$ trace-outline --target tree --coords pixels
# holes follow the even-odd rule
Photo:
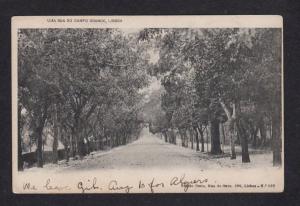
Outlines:
[[[19,58],[18,66],[19,80],[18,78],[20,96],[19,94],[19,101],[22,106],[18,109],[24,108],[31,113],[33,121],[33,130],[37,140],[37,163],[38,167],[43,167],[43,163],[42,144],[43,144],[42,135],[44,127],[48,114],[48,110],[51,104],[51,97],[57,93],[57,87],[51,82],[47,80],[51,78],[52,67],[49,67],[49,62],[47,58],[47,51],[45,51],[45,45],[44,36],[47,32],[39,32],[38,30],[30,31],[22,30],[19,34],[18,60]]]
[[[138,113],[141,96],[138,91],[148,83],[147,71],[148,61],[144,46],[131,36],[125,36],[120,30],[114,29],[25,29],[20,31],[19,44],[19,100],[21,107],[26,109],[34,121],[31,127],[37,140],[37,152],[38,166],[43,167],[42,134],[46,123],[52,122],[51,130],[53,130],[53,162],[57,163],[57,150],[58,142],[62,141],[66,148],[70,147],[72,156],[89,154],[90,149],[89,142],[95,140],[89,135],[94,134],[100,136],[110,135],[116,145],[127,143],[128,139],[139,129]],[[117,129],[110,128],[111,125],[106,125],[100,119],[104,116],[111,117],[113,124]],[[96,132],[94,128],[101,128],[100,132]]]
[[[255,35],[253,39],[253,49],[254,57],[250,63],[257,62],[254,67],[256,74],[256,88],[253,88],[253,92],[251,97],[256,103],[261,113],[263,113],[271,120],[272,124],[272,136],[273,162],[274,165],[281,165],[282,129],[281,122],[282,116],[282,100],[281,93],[282,89],[281,74],[281,66],[282,61],[281,57],[282,31],[279,29],[256,29]]]
[[[212,146],[211,153],[218,154],[222,153],[220,145],[219,123],[227,120],[229,125],[232,159],[235,159],[235,133],[237,132],[242,148],[242,162],[249,162],[248,142],[251,134],[252,141],[256,141],[256,136],[259,129],[263,143],[266,139],[265,124],[264,119],[272,119],[273,137],[274,162],[279,162],[281,144],[280,135],[280,101],[280,58],[281,50],[280,31],[275,29],[145,29],[140,35],[140,39],[155,39],[160,50],[160,58],[156,72],[164,75],[163,84],[166,89],[165,104],[170,111],[176,111],[182,107],[182,101],[176,95],[181,97],[183,93],[176,85],[178,81],[178,76],[182,76],[183,71],[194,71],[194,79],[193,84],[196,90],[196,96],[195,100],[197,109],[207,109],[210,123]],[[176,125],[180,127],[180,119],[186,119],[178,112],[169,112],[169,116],[175,115]],[[191,111],[192,123],[196,119]],[[184,81],[188,82],[184,76]]]

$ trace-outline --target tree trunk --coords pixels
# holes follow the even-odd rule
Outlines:
[[[78,153],[81,159],[82,159],[85,154],[85,144],[83,139],[80,139],[78,142]]]
[[[223,138],[222,145],[222,149],[224,152],[224,149],[226,138],[225,132],[224,125],[225,124],[221,123],[222,133]]]
[[[222,152],[220,142],[220,136],[219,125],[219,121],[217,120],[212,120],[211,123],[211,154],[217,155],[218,154],[222,154]]]
[[[165,142],[168,142],[167,138],[167,134],[166,131],[162,131],[162,133],[164,137]]]
[[[188,130],[189,132],[191,144],[191,149],[194,149],[194,135],[193,130],[189,128]]]
[[[200,134],[201,148],[201,152],[204,152],[204,136],[202,128],[202,124],[199,128],[198,126],[199,135]]]
[[[37,167],[38,167],[42,168],[43,166],[43,143],[42,134],[43,128],[44,127],[40,126],[36,129],[37,143],[37,148],[36,152],[37,158]]]
[[[241,115],[241,111],[240,104],[238,101],[236,104],[237,105],[236,112],[237,112],[236,123],[237,130],[240,141],[241,146],[242,150],[242,161],[243,163],[247,163],[251,161],[250,160],[248,149],[248,139],[245,128],[245,124]]]
[[[29,151],[32,152],[32,139],[30,135],[29,140]]]
[[[248,149],[248,140],[246,134],[246,132],[240,119],[238,121],[237,119],[236,126],[237,124],[237,129],[240,135],[240,141],[242,149],[242,161],[243,163],[247,163],[251,161],[250,160]]]
[[[173,144],[177,145],[176,144],[176,135],[173,129],[171,130],[173,142]]]
[[[206,150],[208,154],[209,149],[208,151],[208,148],[209,137],[208,130],[208,125],[207,123],[206,130],[206,139],[207,143],[206,141],[207,145],[206,143],[207,149],[207,150]]]
[[[80,131],[79,125],[80,127],[79,122],[79,118],[78,114],[75,114],[74,119],[74,124],[72,128],[72,156],[75,157],[77,156],[75,155],[79,155],[79,129]]]
[[[49,105],[45,104],[43,109],[42,114],[40,114],[38,115],[42,115],[38,122],[38,124],[35,131],[37,142],[37,148],[36,152],[37,158],[37,167],[38,167],[42,168],[44,163],[43,156],[43,140],[42,135],[44,126],[47,118],[47,114],[48,106]]]
[[[278,166],[282,164],[281,152],[282,148],[281,131],[281,121],[280,116],[281,118],[280,108],[275,108],[275,111],[273,112],[272,119],[272,140],[273,158],[273,164],[274,166]]]
[[[68,143],[65,138],[67,138],[63,136],[66,135],[62,133],[61,135],[62,139],[65,139],[65,141],[63,141],[64,149],[64,155],[66,162],[69,162],[69,147]]]
[[[124,132],[123,140],[122,144],[125,145],[126,143],[127,138],[127,134],[128,133]]]
[[[70,129],[72,130],[71,133],[69,145],[70,145],[70,153],[71,157],[75,157],[75,147],[74,143],[75,133],[74,128]]]
[[[53,157],[52,155],[52,162],[55,164],[57,164],[58,160],[58,136],[59,132],[58,130],[60,129],[56,128],[55,127],[56,132],[54,132],[53,142],[52,149],[53,150],[52,153]]]
[[[182,129],[179,129],[179,133],[181,140],[181,146],[184,147],[185,147],[184,137],[183,134]]]
[[[83,137],[82,131],[83,131],[81,120],[78,117],[78,120],[77,127],[75,131],[76,131],[75,139],[76,145],[76,155],[79,155],[80,159],[82,159],[84,155],[84,146],[85,148]]]
[[[110,133],[109,139],[110,137],[109,141],[110,145],[110,148],[113,148],[114,146],[114,138],[113,133]]]
[[[53,123],[54,127],[54,133],[53,140],[52,151],[53,149],[52,153],[53,157],[52,155],[52,162],[55,164],[57,164],[58,160],[58,150],[57,152],[58,146],[58,140],[60,133],[60,128],[58,120],[58,114],[59,116],[58,111],[59,113],[58,109],[58,105],[54,105],[55,109],[54,114],[54,125]]]
[[[280,129],[277,128],[279,127],[272,127],[274,128],[272,132],[273,134],[273,138],[272,136],[273,142],[273,165],[276,166],[281,165],[282,161],[281,156],[281,144],[280,133]]]
[[[230,144],[231,147],[231,159],[236,159],[235,144],[235,140],[233,136],[231,136],[230,141],[231,146]]]
[[[250,125],[251,129],[251,135],[252,137],[251,136],[252,141],[252,145],[255,149],[257,146],[257,134],[259,130],[258,123],[256,126],[252,125]]]
[[[231,155],[231,159],[236,159],[235,144],[235,137],[234,139],[235,135],[235,124],[233,121],[229,123],[229,133],[230,139]]]
[[[85,147],[84,138],[83,129],[83,125],[81,121],[82,120],[79,120],[79,124],[78,125],[76,139],[77,139],[76,143],[77,141],[77,153],[81,159],[82,159],[85,154]]]
[[[21,125],[21,106],[19,106],[18,109],[18,141],[17,139],[18,143],[18,170],[21,171],[23,170],[23,165],[22,148],[22,142],[21,131],[21,127],[24,125]]]
[[[97,138],[98,142],[98,145],[97,150],[102,150],[103,148],[103,143],[102,145],[103,141],[102,142],[103,138],[101,134],[98,134]]]
[[[230,144],[231,150],[231,159],[236,159],[235,144],[235,130],[236,112],[236,106],[234,102],[232,105],[232,114],[229,109],[222,100],[220,103],[227,116],[229,127]],[[222,126],[224,137],[224,143],[225,141],[225,136],[224,127]]]
[[[106,133],[105,140],[105,146],[109,146],[109,142],[108,135]]]
[[[186,129],[183,129],[183,133],[184,137],[185,147],[188,147],[188,138]]]
[[[110,141],[109,139],[110,144],[110,148],[113,148],[114,146],[114,138],[113,133],[110,133]]]
[[[261,145],[263,145],[263,147],[266,143],[266,129],[265,124],[263,118],[264,117],[262,117],[259,122],[259,127],[258,125],[261,137]]]
[[[194,128],[196,140],[196,151],[197,151],[201,150],[199,148],[199,137],[198,133],[197,128],[196,126],[192,127]]]
[[[169,135],[169,142],[173,144],[176,144],[176,137],[175,133],[173,129],[170,129],[169,133],[168,131]]]
[[[84,135],[83,138],[85,138],[85,155],[89,155],[92,149],[91,146],[90,139],[89,141],[90,132],[87,131],[87,127],[89,126],[85,125],[84,124],[83,135]]]
[[[119,133],[116,133],[116,146],[119,146],[120,144],[120,138],[121,140]]]
[[[70,152],[70,156],[73,157],[74,156],[73,153],[74,155],[73,148],[73,133],[72,131],[70,137],[69,142]]]

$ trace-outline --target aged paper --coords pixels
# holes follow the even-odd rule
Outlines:
[[[183,193],[282,192],[284,188],[284,171],[283,82],[282,16],[31,16],[12,17],[12,131],[13,193]]]

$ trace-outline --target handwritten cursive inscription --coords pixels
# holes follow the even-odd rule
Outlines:
[[[37,187],[36,186],[31,184],[30,182],[25,182],[27,183],[23,183],[23,190],[37,190]]]
[[[188,192],[190,188],[203,188],[215,186],[208,184],[208,178],[203,177],[191,178],[187,177],[185,173],[180,176],[174,176],[169,179],[165,179],[164,181],[159,181],[154,177],[149,181],[145,181],[140,178],[135,186],[131,184],[121,184],[115,179],[110,180],[108,183],[102,185],[97,183],[97,177],[81,180],[74,185],[81,193],[92,192],[96,192],[100,190],[104,190],[109,191],[113,193],[116,192],[120,192],[129,193],[133,191],[139,190],[143,190],[151,193],[160,192],[170,187],[182,187],[184,192]],[[41,185],[33,184],[30,182],[23,182],[22,190],[33,191],[37,191],[42,188],[50,192],[59,192],[70,191],[76,188],[69,185],[64,185],[55,183],[54,179],[48,178],[45,182],[41,182]]]
[[[81,190],[82,193],[86,193],[84,192],[89,191],[101,189],[98,185],[97,187],[97,179],[95,176],[92,181],[89,178],[88,181],[86,183],[81,181],[79,183],[78,181],[77,187],[80,191]]]
[[[155,183],[155,178],[152,179],[152,180],[148,185],[150,189],[151,192],[154,193],[154,188],[162,187],[163,188],[164,187],[164,183],[162,182],[159,183]]]
[[[170,186],[174,186],[179,185],[184,188],[184,192],[187,192],[189,188],[194,187],[196,184],[196,186],[200,184],[207,183],[208,181],[208,179],[207,178],[199,179],[185,180],[185,174],[183,174],[180,178],[175,176],[175,177],[172,178],[170,182]]]
[[[127,193],[131,192],[130,191],[133,187],[129,185],[123,186],[118,185],[118,182],[115,180],[111,180],[108,185],[108,189],[111,190],[115,191],[122,190],[123,190]]]
[[[58,190],[56,191],[70,190],[70,188],[71,187],[67,186],[51,185],[50,182],[51,184],[51,180],[49,177],[46,181],[45,185],[43,187],[47,190]]]

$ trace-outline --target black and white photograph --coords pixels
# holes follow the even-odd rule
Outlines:
[[[162,16],[108,17],[55,17],[14,17],[12,31],[13,113],[13,188],[15,193],[156,193],[265,192],[282,192],[284,188],[283,171],[284,166],[283,89],[282,18],[278,16],[231,16],[227,17],[175,16],[166,18]]]

